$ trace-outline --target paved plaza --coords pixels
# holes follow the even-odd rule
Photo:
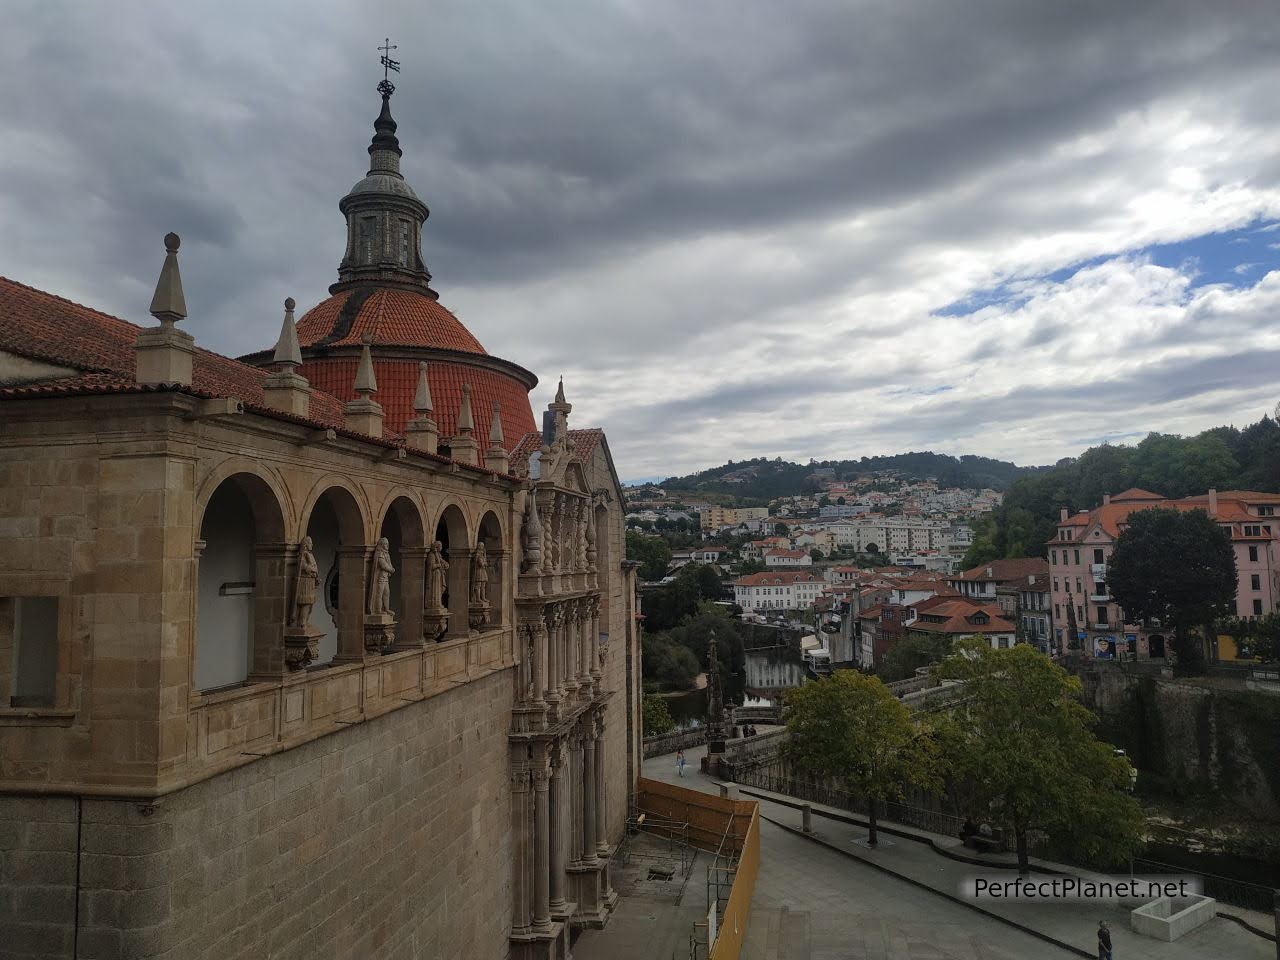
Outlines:
[[[752,792],[761,804],[761,865],[742,957],[751,960],[1016,960],[1031,957],[1041,960],[1096,955],[1095,929],[1099,918],[1110,921],[1116,956],[1125,960],[1200,960],[1205,957],[1229,957],[1233,960],[1275,960],[1275,945],[1226,920],[1216,919],[1171,945],[1140,936],[1129,930],[1126,910],[1077,904],[1043,905],[1004,903],[984,914],[940,894],[956,895],[961,878],[980,869],[942,857],[926,844],[898,837],[874,852],[856,841],[866,837],[863,828],[814,815],[814,837],[800,835],[800,811]],[[657,928],[677,915],[658,916],[647,901],[624,897],[608,929],[583,935],[574,949],[576,960],[688,960],[687,932],[677,929],[673,937]],[[672,756],[645,761],[643,776],[717,794],[719,783],[697,771],[702,750],[691,750],[685,777],[678,777]],[[681,903],[679,922],[689,923],[705,909],[705,895],[696,866]],[[1040,932],[1070,947],[1050,943],[1007,923],[1002,918]]]

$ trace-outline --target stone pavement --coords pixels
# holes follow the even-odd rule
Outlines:
[[[984,901],[985,913],[943,896],[957,897],[961,879],[983,869],[950,860],[921,842],[892,836],[875,851],[857,842],[867,835],[863,828],[818,816],[815,804],[814,837],[800,835],[800,810],[744,793],[761,802],[761,864],[743,956],[752,960],[884,960],[1050,958],[1096,955],[1096,921],[1106,918],[1111,926],[1116,957],[1171,960],[1222,956],[1240,960],[1275,960],[1275,945],[1226,920],[1216,919],[1171,945],[1140,936],[1129,930],[1127,910],[1077,903],[1043,904]],[[690,750],[685,778],[678,778],[671,756],[645,761],[643,776],[717,793],[719,783],[697,772],[702,750]],[[1011,921],[1071,946],[1073,950],[1040,939],[1002,921]]]

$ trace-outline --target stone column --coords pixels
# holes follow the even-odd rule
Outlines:
[[[585,692],[589,691],[592,679],[591,672],[591,617],[590,598],[579,600],[578,648],[579,660],[578,672],[580,685]]]
[[[546,679],[547,635],[545,622],[541,617],[530,626],[533,637],[533,644],[532,665],[534,693],[534,703],[539,706],[545,705]]]
[[[603,714],[599,714],[596,722],[594,743],[595,769],[595,804],[595,844],[598,856],[607,857],[609,852],[607,815],[606,811],[605,744],[605,722]]]
[[[334,663],[365,659],[364,630],[366,603],[366,578],[373,547],[363,546],[338,546],[336,550],[339,579],[339,594],[337,616],[337,645]],[[323,581],[318,587],[317,604],[324,602],[319,592],[323,589]]]
[[[596,806],[595,801],[596,775],[595,752],[591,738],[584,736],[582,749],[583,759],[582,793],[583,797],[582,812],[582,857],[584,862],[593,862],[596,858]]]
[[[400,551],[400,576],[399,619],[396,645],[397,649],[419,649],[424,645],[423,630],[423,611],[425,599],[426,558],[429,551],[424,547],[402,547]]]
[[[569,734],[567,760],[568,774],[567,781],[568,833],[570,860],[576,864],[582,859],[581,840],[582,801],[581,778],[581,743],[579,734],[576,728]]]
[[[549,898],[550,857],[548,804],[549,772],[545,760],[538,760],[532,772],[534,795],[534,886],[533,929],[544,933],[551,929]]]
[[[513,764],[511,776],[512,802],[512,814],[514,829],[513,902],[512,928],[515,935],[525,935],[530,932],[531,918],[529,881],[531,877],[529,861],[533,846],[530,824],[529,796],[530,776],[527,765],[523,763]]]
[[[596,694],[602,693],[603,673],[603,664],[601,663],[600,626],[601,599],[599,595],[591,597],[591,614],[590,633],[591,649],[590,653],[591,663],[591,673]]]
[[[561,700],[559,676],[559,632],[558,623],[560,616],[559,605],[548,608],[545,620],[547,658],[546,701],[557,702]]]
[[[469,635],[471,631],[469,620],[470,609],[471,563],[472,552],[469,548],[450,545],[448,552],[449,569],[447,575],[449,605],[449,620],[447,634],[448,639]]]
[[[553,750],[551,760],[550,795],[550,909],[557,914],[563,912],[567,905],[565,894],[564,838],[561,831],[564,811],[564,780],[563,773],[564,759],[562,749],[557,745]]]

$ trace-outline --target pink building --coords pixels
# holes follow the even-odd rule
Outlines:
[[[1280,495],[1248,491],[1209,491],[1205,495],[1173,500],[1137,488],[1112,496],[1105,496],[1102,506],[1070,516],[1064,507],[1055,537],[1048,542],[1055,645],[1059,652],[1068,648],[1070,607],[1074,609],[1077,633],[1085,635],[1078,648],[1087,656],[1111,657],[1120,652],[1132,652],[1141,658],[1166,656],[1166,635],[1159,631],[1146,631],[1125,622],[1124,612],[1111,598],[1107,584],[1107,568],[1114,544],[1133,512],[1154,507],[1205,511],[1231,533],[1238,575],[1237,616],[1255,617],[1280,609]]]

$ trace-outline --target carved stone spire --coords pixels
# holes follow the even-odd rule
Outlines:
[[[285,300],[285,312],[281,330],[273,357],[275,371],[263,380],[264,402],[268,406],[303,417],[309,416],[309,400],[311,392],[308,381],[295,371],[302,361],[294,318],[295,300],[290,297]]]
[[[495,401],[485,456],[485,466],[496,472],[507,473],[509,469],[509,455],[505,448],[500,416],[500,406]]]
[[[419,363],[419,376],[414,401],[415,417],[408,422],[405,428],[406,443],[412,449],[434,454],[438,452],[438,426],[432,415],[432,402],[427,373],[427,365],[424,361]]]
[[[378,437],[382,437],[384,412],[381,406],[373,397],[377,388],[370,348],[370,338],[367,334],[363,341],[354,387],[357,397],[344,405],[344,419],[347,429]]]
[[[141,331],[136,340],[136,379],[141,384],[171,383],[189,386],[192,382],[192,367],[194,352],[194,337],[176,327],[176,322],[186,317],[186,307],[177,257],[181,239],[174,233],[168,233],[164,239],[166,254],[150,307],[150,313],[160,322],[159,326]]]
[[[474,423],[471,407],[471,390],[469,384],[462,384],[462,396],[457,421],[457,432],[449,441],[451,459],[474,465],[479,464],[479,448],[474,436]]]

